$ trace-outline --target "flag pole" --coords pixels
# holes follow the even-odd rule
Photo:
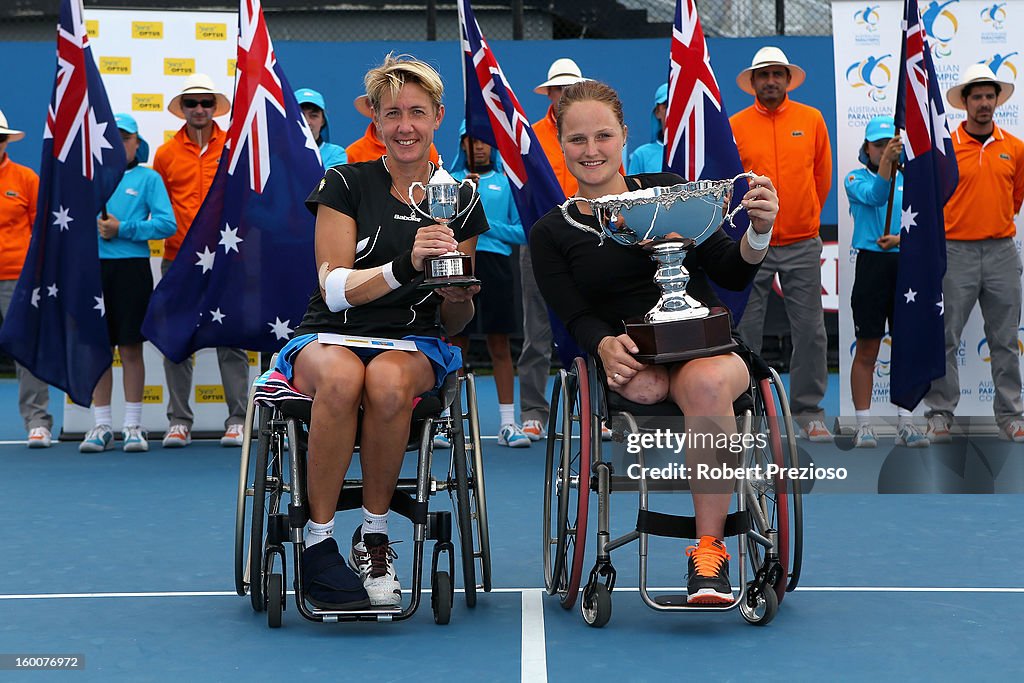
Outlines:
[[[907,8],[906,1],[904,1],[904,10],[901,22],[901,30],[902,34],[900,56],[899,82],[897,88],[897,95],[896,110],[899,111],[901,104],[905,103],[906,71],[906,53],[908,24],[907,19]],[[886,217],[883,232],[883,236],[889,235],[895,192],[897,170],[899,169],[898,160],[893,160],[891,169],[889,194],[887,202]],[[899,136],[903,131],[897,127],[894,132]]]
[[[891,165],[889,184],[890,183],[887,205],[886,215],[883,233],[883,236],[888,236],[890,233],[891,220],[893,211],[894,199],[896,184],[896,175],[899,168],[898,162],[894,160]],[[895,132],[898,136],[901,132],[898,128]]]

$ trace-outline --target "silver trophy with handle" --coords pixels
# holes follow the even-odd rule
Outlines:
[[[426,185],[418,181],[411,184],[409,190],[409,202],[418,214],[446,226],[469,213],[476,205],[479,199],[475,183],[467,178],[458,183],[443,167],[440,157],[438,167]],[[425,280],[419,287],[431,289],[456,286],[467,287],[481,282],[473,276],[472,257],[457,250],[437,256],[424,258],[424,270]],[[415,188],[423,190],[426,196],[429,214],[420,209],[414,197]],[[459,202],[463,185],[468,185],[473,192],[468,202]]]
[[[689,274],[683,263],[689,250],[700,244],[726,222],[731,225],[741,205],[729,210],[736,181],[755,177],[751,171],[730,179],[696,181],[665,187],[653,187],[591,199],[576,197],[568,199],[560,208],[566,221],[574,227],[597,236],[601,243],[608,237],[621,245],[645,250],[658,265],[653,279],[661,293],[659,300],[643,318],[625,321],[626,331],[640,349],[635,358],[646,363],[669,363],[725,353],[737,348],[732,336],[729,312],[722,307],[710,308],[687,293]],[[576,221],[569,212],[569,207],[576,202],[585,202],[597,220],[600,230]]]

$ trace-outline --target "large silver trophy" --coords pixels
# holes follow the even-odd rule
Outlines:
[[[475,184],[468,178],[458,183],[443,167],[440,158],[438,167],[425,186],[419,182],[413,182],[409,189],[409,204],[422,216],[442,224],[447,225],[469,213],[480,199]],[[432,289],[442,287],[461,286],[465,287],[481,283],[473,276],[472,257],[456,250],[441,255],[424,259],[424,268],[425,280],[419,287]],[[417,187],[424,191],[428,203],[429,215],[420,209],[414,197],[414,191]],[[472,190],[472,198],[464,206],[460,206],[460,192],[463,185],[468,185]]]
[[[573,197],[560,206],[564,218],[572,226],[597,236],[601,243],[607,237],[622,245],[646,250],[658,264],[654,279],[661,292],[660,301],[641,319],[625,321],[627,334],[635,341],[639,349],[636,358],[645,363],[669,363],[725,353],[737,347],[732,337],[729,313],[724,307],[711,309],[687,293],[689,274],[683,264],[687,251],[703,242],[726,221],[731,225],[740,205],[728,212],[736,180],[755,177],[749,171],[729,180],[703,180],[666,187],[654,187],[591,199]],[[569,206],[577,202],[587,202],[601,229],[579,223],[570,215]]]

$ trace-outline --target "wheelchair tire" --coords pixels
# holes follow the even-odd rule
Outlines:
[[[236,503],[236,517],[234,547],[234,574],[236,593],[240,596],[248,595],[249,588],[249,573],[247,563],[249,557],[247,551],[246,540],[249,535],[246,522],[248,501],[253,492],[249,486],[249,468],[251,461],[251,438],[253,418],[253,413],[259,410],[252,400],[251,390],[246,413],[244,446],[241,453],[240,464],[240,470]]]
[[[254,611],[263,612],[266,606],[264,563],[265,540],[264,531],[266,520],[266,477],[271,439],[268,426],[272,412],[271,408],[259,406],[259,433],[253,481],[253,487],[250,534],[249,541],[249,591],[251,603]]]
[[[802,566],[803,531],[802,492],[800,480],[790,479],[787,494],[788,504],[788,543],[789,549],[785,592],[794,591],[798,584]],[[796,437],[792,427],[792,418],[789,401],[780,377],[775,370],[771,369],[772,379],[771,384],[775,391],[782,409],[782,418],[786,433],[779,435],[786,438],[780,443],[785,467],[800,467],[799,450],[796,443]]]
[[[460,542],[463,582],[467,607],[474,608],[476,603],[476,585],[474,547],[474,532],[472,516],[466,445],[462,416],[461,388],[456,394],[450,410],[452,416],[451,445],[452,468],[455,479],[455,493],[456,521]]]
[[[447,625],[450,621],[453,599],[453,587],[448,572],[443,571],[434,572],[431,583],[431,603],[434,620],[437,625]]]
[[[469,444],[472,452],[469,461],[470,500],[472,517],[475,522],[476,530],[474,549],[476,558],[480,560],[478,581],[484,592],[490,592],[492,587],[491,560],[483,456],[479,420],[477,409],[477,395],[473,373],[466,373],[467,421],[469,428]]]
[[[596,583],[592,590],[585,589],[583,598],[581,602],[581,612],[586,623],[591,627],[600,628],[607,624],[612,614],[612,608],[611,593],[603,583]]]
[[[760,626],[764,626],[771,622],[778,612],[779,606],[778,597],[776,591],[768,590],[758,596],[755,607],[750,607],[745,600],[740,604],[739,609],[744,620],[753,625]]]
[[[282,617],[285,595],[282,575],[278,573],[273,573],[268,576],[267,589],[268,607],[267,611],[268,621],[269,628],[280,628],[282,624]]]
[[[589,380],[584,358],[576,358],[571,371],[561,371],[552,392],[546,450],[544,520],[544,549],[545,585],[549,594],[558,594],[563,609],[571,609],[577,599],[583,572],[590,488],[589,480],[594,427],[594,417],[591,409]],[[578,430],[579,448],[574,447],[574,424]],[[572,507],[574,478],[576,504]],[[553,506],[557,508],[557,515],[553,517]]]

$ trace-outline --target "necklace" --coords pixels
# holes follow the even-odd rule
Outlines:
[[[416,219],[420,218],[416,207],[407,197],[407,195],[403,195],[395,183],[390,171],[387,166],[386,156],[382,158],[385,169],[388,173],[391,180],[391,187],[400,200],[410,209],[410,218]],[[433,166],[432,162],[428,162],[428,182]]]

